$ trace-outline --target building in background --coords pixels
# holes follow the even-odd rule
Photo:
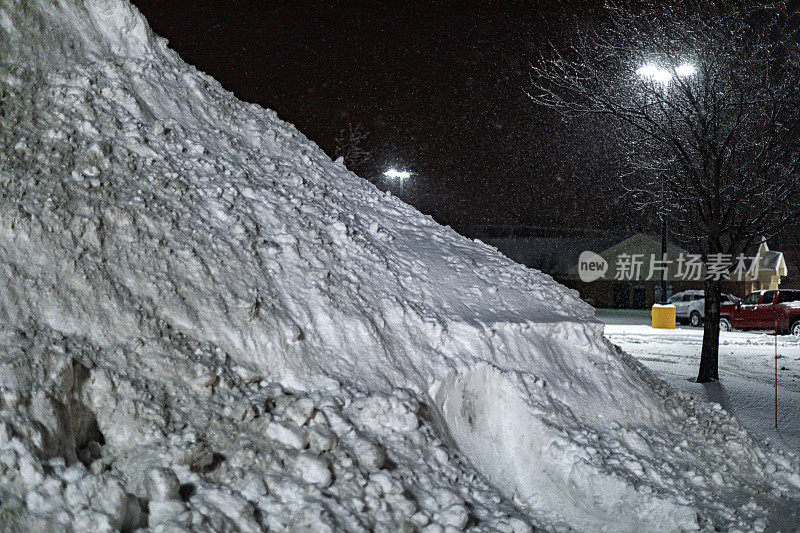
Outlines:
[[[637,233],[624,238],[617,235],[594,232],[565,232],[556,230],[553,235],[541,230],[537,236],[532,234],[508,237],[492,236],[483,238],[484,242],[494,246],[511,259],[546,273],[561,283],[579,292],[582,299],[596,307],[646,309],[660,300],[662,263],[660,237]],[[747,254],[745,263],[739,266],[741,273],[734,274],[732,280],[723,281],[722,291],[741,297],[754,290],[777,288],[788,273],[787,262],[782,252],[770,250],[765,240]],[[697,274],[692,271],[692,254],[674,244],[669,244],[667,254],[667,296],[686,290],[702,290],[704,270]],[[602,278],[588,283],[581,280],[578,269],[579,256],[585,251],[595,252],[607,262],[608,269]]]

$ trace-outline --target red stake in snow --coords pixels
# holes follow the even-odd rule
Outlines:
[[[778,341],[778,322],[776,319],[775,332],[775,419],[774,426],[776,430],[778,426],[778,347],[777,349]]]

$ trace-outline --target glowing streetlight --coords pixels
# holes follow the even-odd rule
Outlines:
[[[661,84],[665,86],[669,84],[673,78],[673,74],[678,77],[690,77],[696,74],[696,68],[690,63],[683,63],[671,69],[663,68],[653,64],[647,64],[642,66],[637,69],[637,73],[641,78]]]
[[[650,80],[666,86],[671,81],[672,75],[669,71],[651,64],[647,64],[640,67],[637,71],[637,73],[641,78]]]
[[[689,77],[693,75],[697,72],[696,68],[692,64],[688,63],[684,63],[675,67],[675,73],[680,77]]]
[[[391,179],[399,179],[401,186],[401,192],[400,197],[403,198],[403,188],[405,179],[411,178],[411,173],[406,171],[399,171],[393,168],[384,172],[384,176],[385,176]]]

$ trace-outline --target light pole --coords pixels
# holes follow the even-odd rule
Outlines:
[[[400,171],[396,169],[392,168],[384,172],[384,176],[385,176],[391,179],[399,179],[401,187],[400,197],[402,200],[404,196],[403,192],[404,186],[404,181],[410,177],[411,173],[407,171]]]
[[[653,64],[646,64],[637,69],[637,74],[643,79],[656,83],[661,84],[664,90],[666,90],[673,78],[678,77],[684,78],[693,76],[696,72],[696,68],[690,63],[683,63],[673,68],[663,68]],[[662,178],[661,191],[661,211],[660,216],[662,224],[661,231],[662,266],[666,266],[667,250],[667,237],[668,233],[667,220],[666,187]],[[667,268],[662,268],[660,304],[667,304]]]

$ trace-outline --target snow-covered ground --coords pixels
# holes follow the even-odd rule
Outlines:
[[[489,246],[463,237],[350,173],[273,112],[240,101],[175,54],[127,0],[0,0],[0,528],[14,523],[27,530],[284,531],[526,531],[533,527],[557,531],[765,530],[800,522],[800,466],[792,453],[764,446],[728,414],[674,390],[606,339],[592,308],[548,276],[514,263]]]
[[[720,332],[720,383],[698,384],[693,381],[697,373],[703,330],[689,326],[679,326],[674,330],[652,329],[649,325],[649,311],[598,310],[597,317],[606,323],[605,334],[614,343],[643,363],[657,375],[679,389],[684,390],[701,400],[720,404],[723,409],[731,413],[753,434],[800,454],[800,339],[790,336],[777,336],[778,370],[778,429],[775,428],[775,335],[761,332]]]

